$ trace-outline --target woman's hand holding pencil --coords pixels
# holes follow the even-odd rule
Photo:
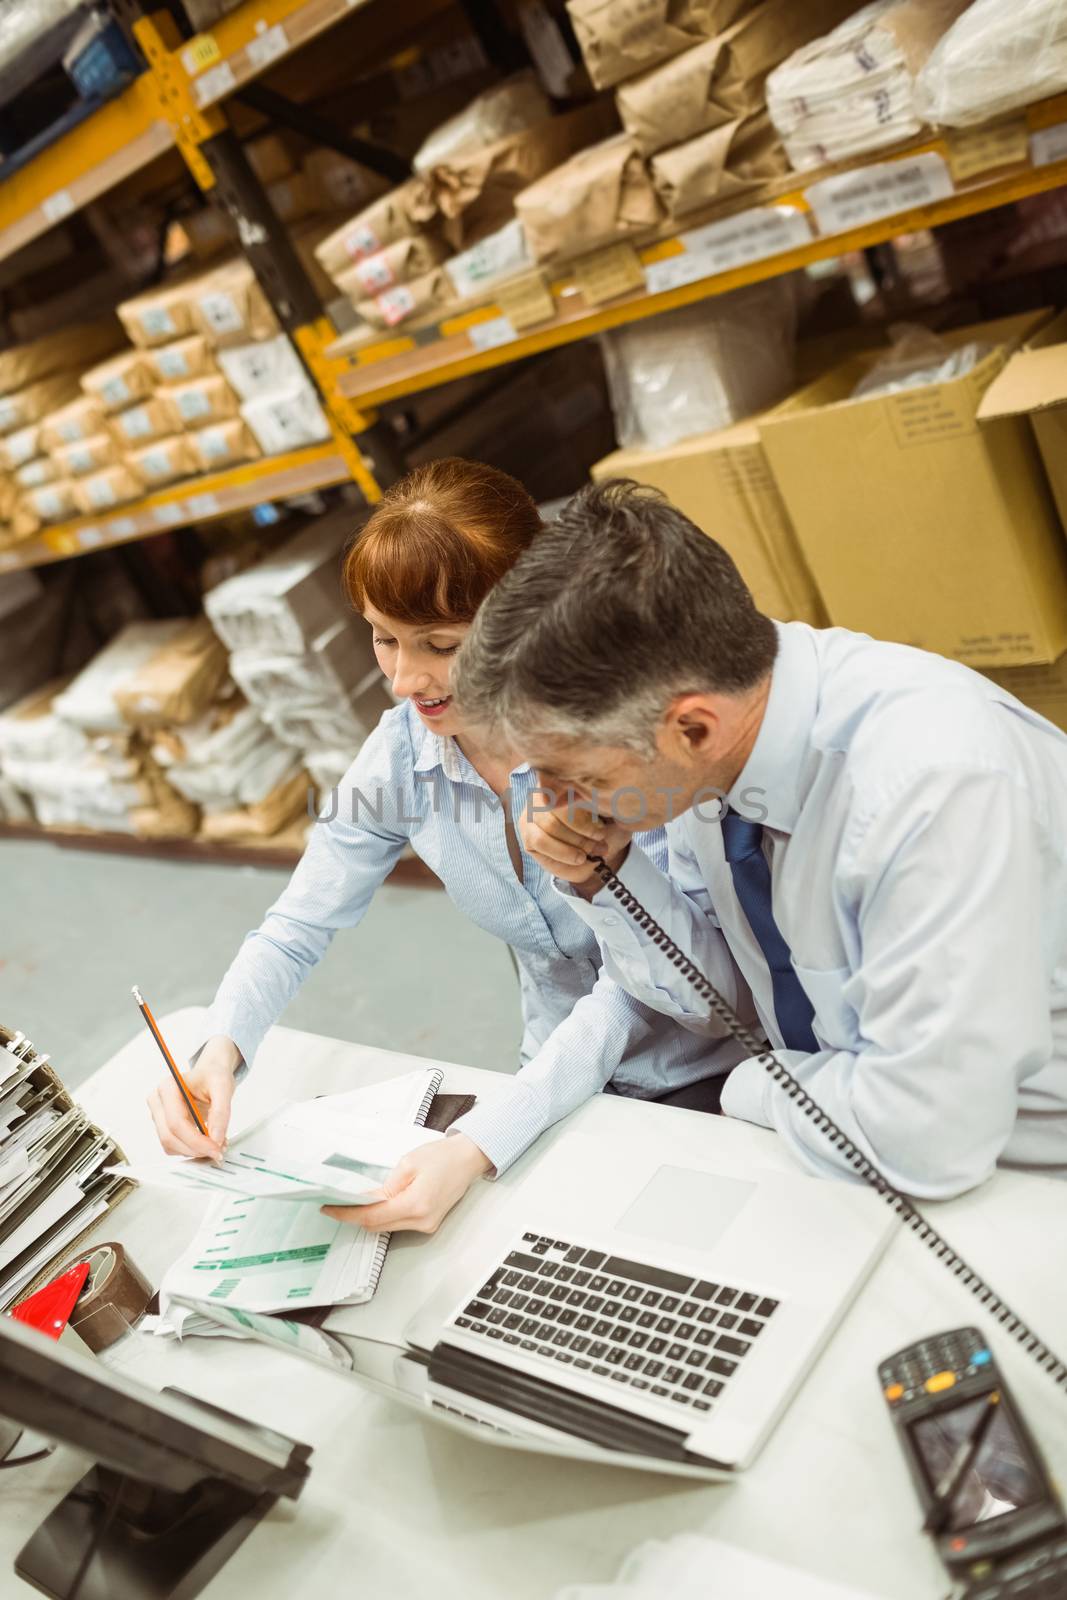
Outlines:
[[[164,1151],[173,1155],[204,1157],[217,1160],[223,1153],[235,1086],[235,1073],[241,1059],[237,1046],[229,1038],[217,1036],[206,1043],[195,1065],[180,1075],[206,1132],[200,1132],[193,1120],[181,1089],[170,1072],[162,1078],[148,1097],[148,1107]]]

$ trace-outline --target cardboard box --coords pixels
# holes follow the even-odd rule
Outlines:
[[[127,451],[125,457],[126,463],[147,488],[156,488],[196,472],[200,466],[199,457],[191,446],[188,434],[175,434]]]
[[[121,716],[132,727],[156,728],[165,724],[186,724],[203,715],[209,708],[226,675],[228,658],[226,649],[204,615],[195,619],[173,637],[163,642],[157,652],[144,661],[115,689],[114,698]]]
[[[1027,706],[1067,733],[1067,652],[1055,662],[1049,665],[1033,665],[989,671],[984,674]]]
[[[243,418],[235,417],[196,430],[185,437],[185,443],[195,459],[196,469],[202,471],[217,471],[238,463],[255,458],[262,453]]]
[[[590,474],[597,483],[609,478],[629,478],[661,490],[690,520],[721,544],[737,565],[761,611],[779,620],[798,620],[825,627],[827,616],[765,456],[756,418],[719,431],[699,435],[658,450],[619,450],[594,464]]]
[[[121,460],[121,450],[113,434],[105,431],[75,443],[59,445],[53,452],[53,459],[65,477],[81,477],[117,463]]]
[[[785,402],[758,422],[764,449],[832,623],[943,653],[979,668],[1054,662],[1067,648],[1067,549],[1027,419],[1010,416],[982,425],[977,416],[980,400],[1014,347],[1038,337],[1049,316],[1042,311],[955,331],[944,337],[953,348],[975,339],[995,347],[972,371],[957,380],[855,400],[852,391],[879,356],[855,356]]]
[[[119,411],[150,395],[153,390],[153,375],[144,353],[140,349],[124,351],[119,355],[82,373],[80,383],[84,395],[95,401],[105,412]],[[64,416],[75,413],[75,406],[65,408]]]
[[[144,361],[153,382],[158,385],[178,383],[215,372],[217,368],[212,349],[203,335],[195,334],[169,344],[159,347],[145,353]]]
[[[1000,418],[1028,418],[1036,438],[1063,526],[1067,531],[1067,311],[1044,328],[1028,349],[1015,353],[985,392],[978,410],[979,419],[984,422]]]
[[[156,395],[157,400],[171,409],[175,429],[192,429],[237,413],[239,399],[220,372],[209,375],[191,379],[183,383],[159,388]]]

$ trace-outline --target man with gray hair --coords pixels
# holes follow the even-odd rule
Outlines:
[[[526,846],[597,933],[610,975],[639,999],[696,1031],[713,1031],[705,1009],[669,958],[591,872],[589,854],[601,854],[648,913],[720,988],[737,962],[771,1046],[812,1096],[897,1187],[920,1196],[951,1196],[983,1181],[999,1161],[1067,1177],[1067,737],[985,677],[934,655],[844,630],[775,623],[760,614],[728,554],[655,492],[618,480],[580,491],[485,600],[451,680],[464,715],[493,730],[538,769],[546,797],[521,825]],[[849,1167],[754,1058],[733,1069],[721,1096],[725,1113],[776,1129],[811,1171],[844,1174]],[[667,822],[671,848],[666,875],[631,843],[630,833]]]

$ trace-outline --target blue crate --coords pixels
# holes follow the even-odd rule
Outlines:
[[[99,30],[82,45],[83,34],[79,35],[64,61],[66,71],[83,99],[106,99],[117,93],[143,70],[143,64],[128,42],[117,21],[101,18]]]

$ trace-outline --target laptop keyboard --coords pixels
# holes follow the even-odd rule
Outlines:
[[[560,1240],[527,1232],[453,1321],[464,1332],[507,1344],[703,1414],[709,1412],[777,1310],[778,1300],[730,1285],[696,1278]]]

